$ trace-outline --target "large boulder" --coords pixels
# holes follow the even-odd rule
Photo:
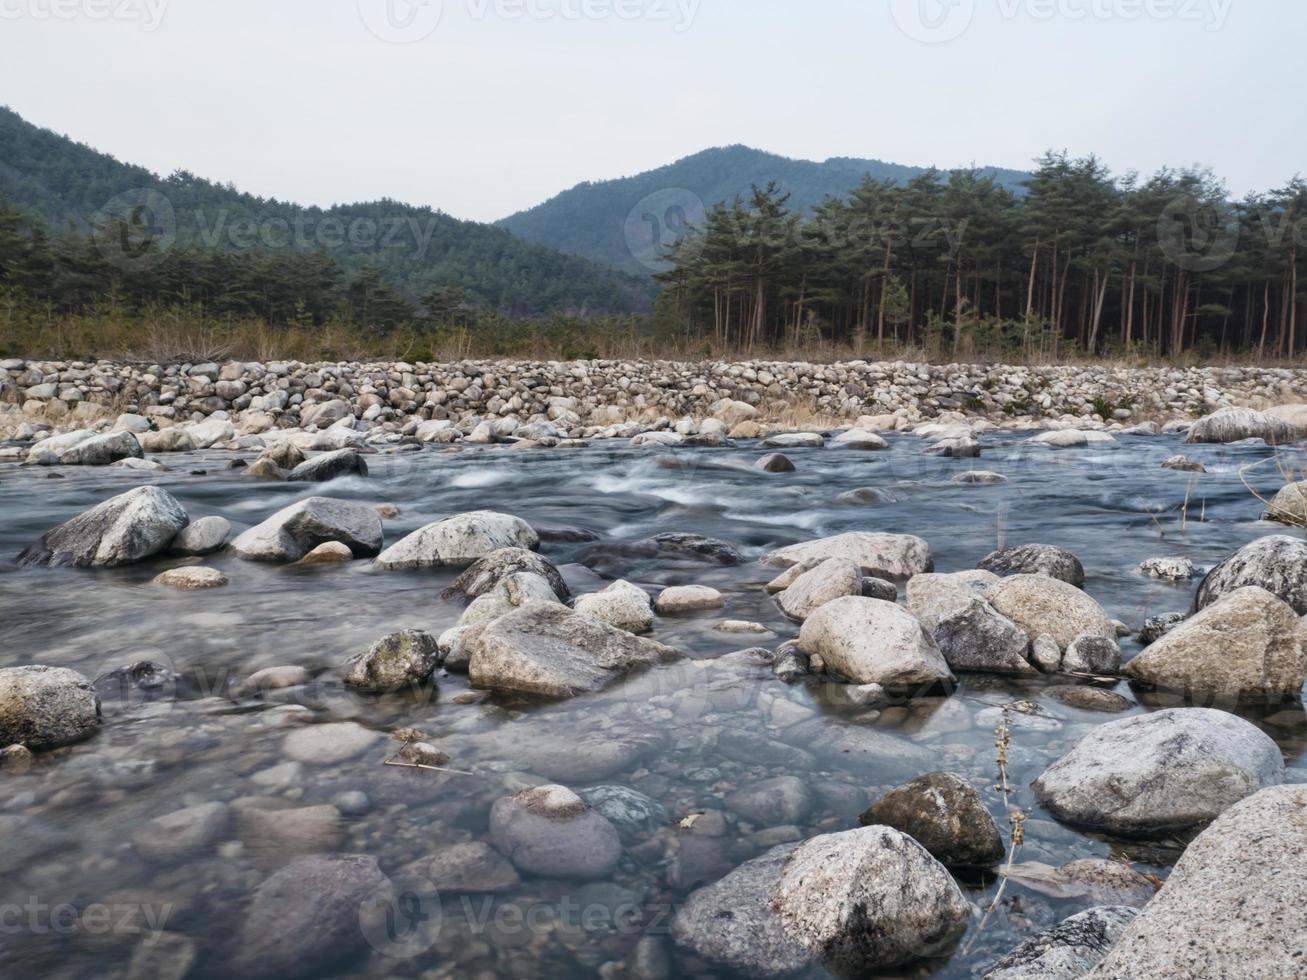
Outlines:
[[[510,548],[533,550],[539,547],[539,536],[525,521],[513,516],[486,511],[479,511],[457,515],[429,525],[413,533],[388,549],[376,559],[376,567],[385,570],[467,566],[500,550]]]
[[[881,451],[889,449],[889,444],[885,439],[876,433],[864,429],[854,428],[840,434],[831,440],[830,447],[871,451]]]
[[[94,734],[101,724],[100,699],[90,681],[78,672],[43,665],[0,669],[0,746],[23,745],[32,750],[52,749],[80,741]]]
[[[1266,734],[1237,716],[1212,709],[1193,708],[1168,710],[1109,723],[1094,729],[1032,784],[1037,798],[1057,819],[1074,826],[1129,837],[1157,837],[1202,826],[1239,801],[1264,788],[1285,782],[1285,767],[1279,748]]]
[[[513,573],[500,580],[493,590],[478,597],[469,604],[456,624],[456,628],[473,627],[489,623],[522,607],[534,603],[559,604],[559,599],[545,578],[532,573],[523,571]]]
[[[614,825],[568,788],[556,785],[536,787],[496,801],[490,813],[490,832],[496,848],[507,857],[519,871],[544,877],[574,880],[598,880],[610,877],[623,853],[620,837]]]
[[[851,595],[822,605],[804,624],[799,637],[800,648],[807,654],[821,656],[830,670],[858,684],[878,684],[886,688],[905,689],[952,682],[954,678],[936,643],[914,616],[895,604]]]
[[[1297,527],[1307,527],[1307,481],[1290,483],[1282,488],[1271,502],[1262,519]]]
[[[764,557],[764,563],[787,568],[805,562],[838,558],[854,562],[866,575],[888,578],[907,578],[934,570],[929,545],[920,537],[866,532],[852,532],[847,534],[786,547]]]
[[[907,590],[908,608],[934,638],[950,668],[955,671],[1024,674],[1038,673],[1026,659],[1032,640],[1025,630],[997,611],[983,596],[1000,581],[993,573],[978,571],[944,575],[918,575],[909,581]]]
[[[1188,846],[1162,890],[1140,913],[1091,977],[1097,980],[1136,977],[1255,977],[1259,980],[1294,980],[1303,976],[1307,950],[1307,785],[1270,788],[1232,807]]]
[[[435,636],[416,630],[405,630],[384,637],[372,645],[369,650],[351,659],[341,670],[346,687],[366,693],[380,693],[393,692],[427,683],[441,660]]]
[[[652,632],[654,623],[654,613],[651,597],[646,591],[624,580],[619,580],[601,591],[579,597],[574,604],[575,611],[581,615],[637,635]]]
[[[177,535],[190,522],[186,512],[171,494],[157,487],[147,486],[137,488],[110,499],[48,532],[19,556],[19,562],[28,565],[91,567],[117,567],[141,561],[165,551]]]
[[[814,838],[801,844],[783,865],[771,894],[772,907],[781,926],[832,972],[841,976],[860,976],[947,952],[968,927],[972,910],[951,875],[916,840],[889,827],[875,826]]]
[[[1106,906],[1087,910],[1070,917],[1057,925],[1026,940],[994,964],[981,980],[1078,980],[1096,967],[1119,940],[1138,913],[1136,909],[1128,906]]]
[[[469,674],[476,687],[556,698],[564,698],[605,689],[634,670],[674,660],[679,655],[670,648],[578,614],[561,605],[533,603],[479,628],[479,632],[466,641],[470,654]]]
[[[1215,699],[1300,700],[1307,673],[1307,628],[1291,606],[1263,589],[1249,586],[1224,596],[1156,641],[1126,667],[1126,676],[1145,685],[1190,694],[1195,701],[1203,702]]]
[[[230,421],[223,419],[212,418],[189,426],[184,430],[189,437],[194,449],[201,450],[230,442],[236,439],[237,433]]]
[[[845,559],[833,558],[802,574],[786,589],[777,596],[777,602],[784,613],[790,618],[802,623],[824,605],[838,598],[862,595],[863,574],[859,566]]]
[[[371,855],[302,857],[273,874],[256,889],[235,942],[236,953],[230,966],[235,976],[256,978],[305,978],[332,970],[368,948],[368,940],[398,942],[393,921],[387,934],[385,913],[399,907],[392,887]]]
[[[1042,575],[1021,575],[1001,580],[988,594],[989,601],[998,612],[1015,623],[1033,637],[1047,635],[1056,641],[1061,648],[1066,649],[1082,636],[1090,636],[1117,641],[1117,631],[1111,619],[1099,604],[1080,589],[1065,582]]]
[[[1212,604],[1225,595],[1245,587],[1256,586],[1265,589],[1288,603],[1300,615],[1307,615],[1307,541],[1284,535],[1274,535],[1254,541],[1214,568],[1202,581],[1195,597],[1194,610],[1198,611]]]
[[[231,529],[230,523],[224,518],[217,516],[210,516],[193,521],[178,533],[170,545],[170,551],[174,554],[192,557],[201,557],[214,554],[221,550],[225,545]]]
[[[1302,437],[1303,430],[1291,423],[1275,416],[1246,408],[1227,408],[1196,421],[1191,427],[1185,441],[1189,443],[1230,443],[1250,439],[1262,439],[1273,445],[1289,444]]]
[[[936,772],[921,777],[891,791],[878,801],[859,818],[862,826],[887,826],[908,835],[918,842],[940,862],[952,867],[988,867],[1003,859],[1005,850],[997,825],[972,785],[956,775],[945,772]]]
[[[319,455],[296,466],[287,477],[290,482],[326,482],[344,476],[353,475],[364,476],[368,475],[368,467],[362,455],[352,449],[343,449]]]
[[[1084,568],[1078,558],[1070,552],[1050,545],[1033,544],[993,552],[980,562],[978,568],[991,572],[1001,577],[1029,574],[1039,574],[1062,581],[1077,587],[1083,587],[1085,580]]]
[[[58,460],[61,465],[73,465],[106,466],[123,459],[142,459],[144,454],[136,436],[131,431],[118,431],[98,435],[79,442],[61,453]]]
[[[468,602],[492,591],[507,577],[518,572],[527,572],[545,579],[559,600],[566,601],[570,596],[570,591],[561,573],[549,560],[534,552],[523,548],[505,548],[493,552],[478,560],[465,571],[442,594],[442,598],[448,601],[459,601]]]
[[[347,546],[356,558],[373,557],[380,552],[383,542],[383,529],[381,519],[371,507],[363,504],[323,497],[312,497],[281,510],[262,523],[240,535],[231,546],[238,556],[246,560],[284,563],[297,562],[319,546],[328,542],[338,542]]]

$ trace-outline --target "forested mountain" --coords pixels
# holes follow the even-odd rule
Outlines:
[[[536,207],[505,218],[499,224],[523,238],[637,274],[650,273],[640,246],[648,245],[646,221],[674,223],[677,218],[665,213],[676,208],[692,219],[717,204],[748,196],[752,186],[773,183],[790,195],[789,209],[805,215],[829,197],[845,198],[865,177],[903,184],[927,169],[866,159],[834,158],[821,162],[796,160],[738,145],[703,151],[652,171],[609,181],[581,184]],[[1018,194],[1029,173],[985,167],[998,184]]]
[[[104,236],[109,226],[132,228],[125,247],[152,252],[147,262],[137,253],[127,263],[110,261],[106,269],[140,273],[144,266],[165,266],[177,288],[203,289],[203,282],[186,279],[199,266],[220,277],[228,266],[274,269],[314,266],[319,282],[325,270],[343,282],[365,275],[382,280],[410,302],[419,303],[434,290],[486,310],[522,317],[555,312],[582,314],[647,310],[651,299],[648,283],[516,237],[505,229],[455,219],[441,212],[388,200],[320,209],[255,197],[182,171],[164,178],[29,123],[0,106],[0,197],[44,225],[40,234],[55,238]],[[64,241],[62,251],[76,250],[75,242]]]
[[[791,344],[912,345],[936,357],[969,358],[992,350],[1011,356],[1055,358],[1073,352],[1248,352],[1294,358],[1307,347],[1307,330],[1299,328],[1303,299],[1300,268],[1307,239],[1307,183],[1295,177],[1282,188],[1230,201],[1222,184],[1207,172],[1163,171],[1150,178],[1112,176],[1097,159],[1048,153],[1019,197],[986,174],[968,170],[918,176],[905,185],[867,179],[847,199],[828,201],[806,218],[777,184],[754,188],[748,199],[713,208],[701,232],[684,237],[670,249],[671,269],[658,277],[669,286],[659,298],[659,316],[676,322],[678,334],[745,349]]]

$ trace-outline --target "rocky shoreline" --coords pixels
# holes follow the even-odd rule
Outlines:
[[[988,420],[1008,429],[1050,426],[1066,420],[1097,426],[1190,420],[1230,407],[1262,408],[1307,401],[1307,370],[1244,367],[1134,369],[1072,366],[932,365],[908,363],[637,362],[597,361],[557,362],[498,361],[444,364],[247,362],[166,364],[8,360],[0,362],[0,438],[25,439],[49,426],[64,431],[126,415],[141,416],[154,429],[218,419],[231,421],[241,436],[277,429],[327,429],[345,422],[372,441],[396,441],[419,432],[451,431],[486,442],[503,437],[582,439],[629,436],[674,426],[677,420],[719,419],[738,438],[777,430],[874,418],[879,429],[894,429],[951,416]]]

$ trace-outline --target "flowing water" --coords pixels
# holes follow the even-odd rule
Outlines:
[[[160,930],[189,937],[200,955],[190,976],[217,975],[234,951],[252,889],[299,853],[325,849],[373,855],[387,874],[454,843],[484,839],[495,799],[539,782],[630,788],[655,802],[646,818],[622,825],[624,858],[610,881],[578,885],[530,878],[494,899],[450,896],[402,948],[370,931],[359,953],[319,975],[576,977],[612,975],[646,934],[671,949],[667,924],[688,892],[776,844],[857,826],[857,815],[880,794],[933,766],[970,777],[1005,830],[994,752],[994,709],[1017,699],[1039,703],[1045,717],[1015,725],[1009,759],[1014,802],[1030,815],[1021,860],[1058,865],[1080,857],[1127,857],[1138,870],[1165,878],[1184,842],[1129,843],[1061,828],[1031,797],[1028,783],[1088,730],[1116,717],[1071,709],[1046,693],[1060,680],[962,676],[958,688],[876,710],[854,707],[830,684],[784,685],[763,667],[712,668],[711,660],[748,647],[774,647],[798,634],[763,589],[776,572],[755,560],[778,546],[853,530],[913,533],[930,542],[938,572],[969,569],[999,544],[1055,543],[1082,558],[1089,593],[1132,628],[1158,613],[1187,610],[1194,589],[1147,580],[1134,569],[1150,556],[1186,556],[1204,568],[1273,529],[1238,471],[1265,497],[1283,482],[1267,447],[1182,447],[1168,436],[1060,452],[1023,445],[1016,436],[986,436],[983,460],[955,461],[926,456],[921,440],[900,436],[883,454],[834,449],[790,451],[798,472],[771,476],[751,470],[759,446],[671,451],[600,445],[578,450],[436,450],[370,457],[371,474],[318,487],[254,482],[227,467],[234,455],[218,451],[167,457],[164,474],[85,468],[0,467],[0,667],[34,663],[72,667],[91,677],[144,660],[170,667],[182,681],[166,698],[106,702],[103,732],[85,744],[40,757],[32,773],[0,776],[0,817],[21,818],[0,843],[0,976],[122,977],[138,944]],[[601,695],[548,705],[473,693],[466,678],[441,674],[438,691],[370,699],[346,692],[334,678],[338,666],[382,635],[408,626],[438,633],[455,624],[462,608],[440,597],[456,572],[375,573],[367,562],[312,568],[257,566],[224,554],[204,561],[231,577],[229,587],[187,595],[149,584],[173,559],[112,571],[21,568],[9,560],[46,529],[147,479],[171,491],[194,518],[222,514],[239,530],[312,493],[398,506],[402,516],[386,522],[387,543],[450,514],[487,508],[517,515],[543,530],[542,552],[561,567],[577,595],[619,576],[646,588],[705,583],[727,594],[726,609],[658,621],[655,636],[691,660],[655,670]],[[175,862],[143,859],[132,836],[146,821],[192,805],[243,800],[245,805],[306,807],[348,800],[340,827],[270,844],[236,825],[217,846]],[[449,756],[453,774],[384,766],[398,743],[381,739],[357,757],[329,764],[286,764],[285,738],[306,723],[351,720],[383,734],[414,727]],[[970,977],[1021,939],[1092,903],[1013,887],[969,952],[905,968],[904,976]],[[781,775],[805,780],[813,806],[752,823],[731,815],[725,836],[703,837],[679,826],[688,815],[722,809],[730,793]],[[729,567],[653,559],[616,546],[672,530],[731,541],[751,562]],[[260,699],[237,696],[236,684],[256,670],[288,664],[309,668],[316,683]],[[1296,780],[1306,780],[1303,714],[1247,715],[1279,742]],[[895,503],[838,506],[836,495],[865,486],[891,491]],[[903,753],[857,752],[857,735],[871,729],[902,741]],[[998,879],[979,873],[961,881],[973,904],[987,906]],[[1160,463],[1182,450],[1209,467],[1204,477],[1162,469]],[[952,476],[982,467],[1008,476],[1006,485],[958,485]],[[710,976],[711,968],[672,953],[668,976]],[[736,635],[715,628],[725,619],[759,622],[769,633]],[[1138,713],[1167,705],[1120,685]]]

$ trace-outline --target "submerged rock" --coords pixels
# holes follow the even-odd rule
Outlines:
[[[21,564],[84,567],[116,567],[135,563],[166,551],[179,532],[190,523],[186,512],[170,493],[157,487],[148,486],[137,488],[110,499],[46,533],[18,557]]]
[[[0,746],[21,745],[36,751],[56,748],[84,740],[97,732],[101,722],[101,702],[90,681],[78,672],[63,668],[43,666],[25,666],[0,669]]]
[[[229,810],[225,803],[211,802],[187,808],[150,820],[136,829],[132,836],[134,846],[139,854],[149,860],[162,863],[193,859],[212,849],[226,832],[229,824]]]
[[[1214,568],[1202,581],[1195,598],[1194,611],[1199,611],[1216,602],[1223,596],[1248,586],[1260,587],[1284,600],[1300,615],[1307,615],[1307,542],[1295,537],[1276,535],[1263,538],[1253,542]]]
[[[155,577],[152,584],[183,591],[201,591],[221,587],[230,583],[228,577],[217,569],[200,566],[187,566],[166,571]]]
[[[572,791],[562,786],[543,786],[499,799],[490,810],[490,829],[495,845],[519,870],[532,875],[573,880],[599,880],[611,876],[621,856],[622,848],[616,827]]]
[[[802,823],[812,812],[816,802],[814,795],[804,781],[794,776],[783,776],[745,786],[729,795],[724,801],[726,808],[759,827],[772,827]]]
[[[1162,890],[1133,921],[1092,976],[1098,980],[1152,976],[1199,977],[1256,977],[1263,980],[1288,980],[1302,976],[1307,939],[1307,786],[1269,788],[1230,808],[1186,849]]]
[[[479,634],[465,640],[470,653],[469,674],[476,687],[558,698],[598,691],[618,682],[631,671],[676,659],[679,655],[670,648],[579,615],[560,605],[532,604],[480,628]]]
[[[1079,559],[1069,551],[1049,545],[1033,544],[994,552],[981,561],[978,567],[1002,577],[1018,575],[1042,575],[1065,582],[1079,588],[1083,587],[1085,580],[1085,572]]]
[[[486,511],[461,514],[429,525],[401,540],[378,557],[375,566],[383,570],[409,569],[469,565],[502,549],[515,548],[534,551],[539,545],[538,535],[525,521],[513,516]]]
[[[231,545],[236,554],[245,560],[288,563],[299,561],[315,548],[329,542],[338,542],[349,547],[354,556],[361,558],[375,556],[380,552],[383,541],[382,521],[371,508],[363,504],[323,497],[312,497],[281,510],[262,523],[239,536]]]
[[[422,685],[430,680],[441,659],[435,637],[419,630],[406,630],[381,638],[366,652],[355,657],[344,666],[342,673],[346,687],[366,693],[386,693]]]
[[[800,648],[810,656],[820,656],[829,669],[858,684],[878,684],[891,689],[910,688],[954,681],[954,677],[934,640],[910,613],[893,604],[860,597],[839,598],[822,606],[803,624],[799,640]]]
[[[1184,692],[1200,703],[1214,698],[1267,700],[1273,703],[1287,699],[1299,700],[1307,677],[1307,629],[1293,608],[1264,589],[1252,587],[1232,592],[1165,634],[1126,666],[1125,674],[1134,681],[1159,688]]]
[[[441,847],[436,853],[407,865],[394,875],[393,882],[398,893],[415,895],[421,898],[434,898],[441,894],[497,894],[512,890],[520,884],[520,877],[510,862],[485,842],[475,841]]]
[[[1085,911],[1071,917],[1048,930],[1026,940],[997,962],[984,975],[982,980],[1076,980],[1085,976],[1099,964],[1120,938],[1137,914],[1137,909],[1123,906],[1106,906]]]
[[[1108,723],[1091,731],[1072,750],[1047,769],[1032,786],[1038,799],[1057,819],[1077,827],[1131,837],[1156,837],[1204,825],[1238,802],[1261,789],[1285,782],[1285,768],[1279,747],[1255,726],[1233,715],[1211,709],[1191,708],[1169,710]]]
[[[787,547],[767,555],[763,560],[767,564],[789,567],[807,562],[838,558],[854,562],[867,575],[886,578],[907,578],[934,570],[929,545],[916,536],[857,532],[837,536]]]
[[[998,828],[975,789],[966,781],[951,773],[936,771],[890,791],[860,817],[862,826],[887,826],[908,835],[918,842],[939,861],[947,866],[988,867],[1001,860],[1006,852]]]

